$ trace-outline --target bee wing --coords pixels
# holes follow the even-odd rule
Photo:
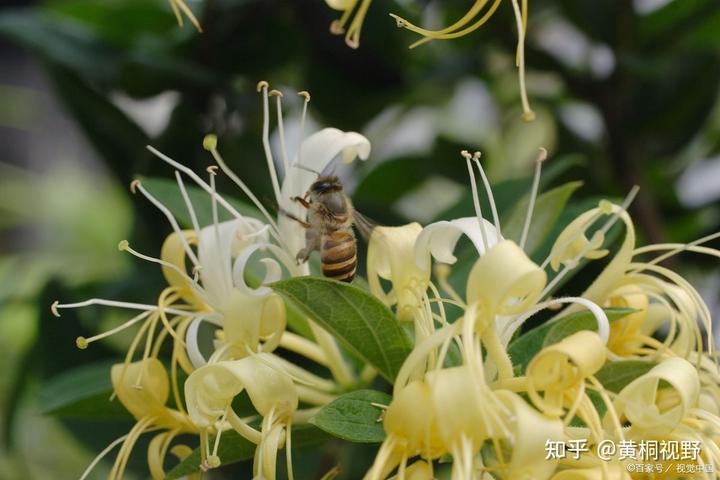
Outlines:
[[[353,210],[353,223],[355,227],[359,232],[365,241],[368,242],[374,229],[378,224],[356,210]]]

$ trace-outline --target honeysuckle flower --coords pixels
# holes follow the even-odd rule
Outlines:
[[[122,479],[131,452],[138,439],[143,433],[161,430],[151,441],[148,451],[148,465],[153,480],[161,480],[165,478],[163,467],[164,459],[173,440],[179,435],[186,433],[198,433],[197,429],[185,411],[166,407],[170,394],[170,384],[166,370],[160,361],[152,357],[139,362],[135,362],[128,365],[122,364],[113,365],[111,376],[114,391],[118,399],[135,418],[137,422],[130,432],[114,442],[100,454],[96,458],[85,471],[81,478],[86,478],[100,459],[119,443],[121,446],[109,475],[108,479]],[[176,404],[181,405],[177,392],[177,386],[173,385]]]
[[[486,23],[494,15],[502,0],[494,0],[490,5],[487,0],[476,0],[464,16],[450,26],[437,30],[430,30],[422,28],[395,14],[390,14],[396,21],[398,27],[407,29],[424,37],[413,44],[409,48],[413,48],[433,40],[447,40],[457,38],[468,34],[476,30]],[[516,0],[511,0],[513,11],[515,17],[518,34],[518,40],[516,52],[516,65],[518,72],[523,113],[523,120],[532,121],[536,116],[530,108],[525,85],[525,52],[524,47],[527,25],[527,19],[528,11],[527,0],[520,2]]]
[[[278,360],[270,354],[260,353],[239,360],[219,362],[201,367],[189,376],[185,384],[185,394],[189,416],[201,431],[202,464],[211,467],[218,467],[221,461],[217,454],[222,432],[231,428],[250,441],[258,445],[255,457],[253,472],[255,478],[275,479],[277,449],[287,445],[287,464],[289,478],[293,478],[290,448],[291,442],[291,426],[293,415],[298,406],[298,394],[292,379]],[[259,431],[249,425],[248,421],[237,416],[231,405],[233,399],[242,392],[246,391],[254,408],[264,418]],[[215,434],[214,445],[210,447],[208,436],[211,432]]]
[[[345,41],[348,46],[352,48],[359,48],[360,36],[364,20],[372,0],[325,0],[326,4],[333,9],[343,12],[341,18],[332,22],[330,26],[330,31],[332,34],[339,35],[345,34]],[[348,27],[345,27],[352,16],[353,18]]]

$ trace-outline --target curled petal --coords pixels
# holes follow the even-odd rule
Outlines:
[[[289,418],[298,406],[298,395],[292,380],[270,354],[260,353],[240,360],[219,362],[202,367],[191,373],[185,384],[185,393],[189,416],[199,428],[208,428],[221,418],[236,395],[246,390],[255,409],[262,416],[268,415],[273,409],[278,418]]]
[[[697,371],[693,365],[686,360],[676,357],[672,357],[665,360],[645,374],[633,381],[622,390],[615,401],[616,410],[631,422],[633,430],[641,431],[645,434],[659,434],[672,431],[696,404],[698,400],[700,391],[700,384]],[[660,382],[666,382],[671,388],[660,389]]]
[[[632,338],[637,336],[647,316],[649,301],[648,296],[637,286],[629,285],[621,287],[612,293],[607,303],[610,307],[635,309],[636,311],[614,322],[610,327],[610,333],[608,343],[608,348],[612,351],[620,355],[631,352],[640,346],[641,342]]]
[[[200,276],[209,301],[213,306],[222,302],[234,288],[232,273],[232,259],[250,245],[263,240],[262,235],[256,235],[265,225],[254,219],[246,219],[247,223],[236,220],[221,223],[203,228],[199,233],[198,256],[201,265]]]
[[[165,240],[161,249],[161,258],[163,261],[176,266],[180,272],[165,265],[162,266],[162,272],[169,286],[181,287],[180,293],[183,299],[192,305],[201,309],[203,302],[195,293],[195,289],[193,283],[187,278],[179,273],[186,271],[186,253],[183,240],[177,233],[171,233]],[[186,242],[190,245],[197,244],[197,236],[195,231],[182,231]]]
[[[261,297],[271,293],[272,289],[264,285],[281,279],[282,274],[282,270],[281,266],[276,259],[268,256],[259,260],[265,267],[264,275],[260,286],[254,289],[248,286],[245,280],[246,274],[246,270],[251,257],[259,250],[266,250],[274,254],[292,274],[298,274],[297,268],[293,261],[289,258],[286,252],[275,245],[267,243],[257,243],[243,249],[237,257],[234,263],[232,273],[232,278],[235,286],[246,295]]]
[[[594,235],[590,241],[584,233],[601,214],[600,209],[596,208],[588,211],[579,216],[565,228],[557,238],[551,251],[551,266],[556,272],[560,267],[560,265],[571,261],[577,257],[583,250],[587,249],[584,255],[585,258],[592,259],[598,259],[608,255],[608,250],[600,248],[604,241],[603,235]]]
[[[277,346],[286,324],[286,313],[284,301],[276,294],[272,293],[265,296],[248,295],[238,289],[234,289],[217,309],[223,316],[223,329],[225,333],[227,342],[235,346],[237,355],[242,356],[247,354],[246,347],[255,352],[261,337],[272,336],[272,344]],[[272,350],[269,344],[263,351]]]
[[[430,260],[428,252],[438,261],[449,264],[454,264],[457,259],[454,255],[455,246],[463,234],[470,239],[481,257],[486,251],[477,217],[465,217],[449,221],[439,221],[425,227],[417,239],[416,248],[416,261],[419,267],[426,271],[430,271]],[[492,223],[482,219],[487,236],[488,248],[492,248],[496,244],[502,240],[502,238]]]
[[[549,415],[557,416],[561,415],[567,396],[576,396],[583,385],[584,379],[593,374],[602,367],[606,360],[606,351],[604,341],[594,332],[584,330],[575,333],[555,344],[545,348],[535,356],[528,366],[527,370],[528,386],[528,393],[531,399],[538,409]],[[538,391],[544,391],[544,397],[540,397]]]
[[[469,304],[480,302],[490,315],[515,315],[521,313],[538,300],[547,281],[547,275],[542,269],[529,259],[522,249],[511,240],[503,240],[476,261],[469,275],[467,286],[467,300]]]

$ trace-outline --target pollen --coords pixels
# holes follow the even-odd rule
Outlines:
[[[82,336],[80,336],[76,338],[76,347],[82,350],[86,349],[88,346],[88,342],[86,338]]]
[[[203,148],[208,151],[212,151],[216,149],[217,147],[218,140],[216,135],[214,134],[209,134],[204,137],[203,142]]]
[[[120,251],[124,251],[128,249],[129,248],[129,244],[128,240],[123,240],[118,243],[118,250]]]

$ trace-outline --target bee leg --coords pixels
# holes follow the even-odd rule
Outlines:
[[[303,228],[308,229],[311,227],[311,224],[300,219],[298,217],[291,213],[281,209],[281,213],[293,220],[294,220],[300,224]]]
[[[296,197],[292,197],[291,200],[299,203],[304,207],[307,209],[310,207],[310,203],[304,198],[303,197],[295,196]]]
[[[306,231],[306,246],[297,253],[296,257],[296,261],[300,264],[305,263],[309,258],[312,252],[319,249],[321,245],[320,242],[320,236],[315,233],[316,232],[310,229]]]

